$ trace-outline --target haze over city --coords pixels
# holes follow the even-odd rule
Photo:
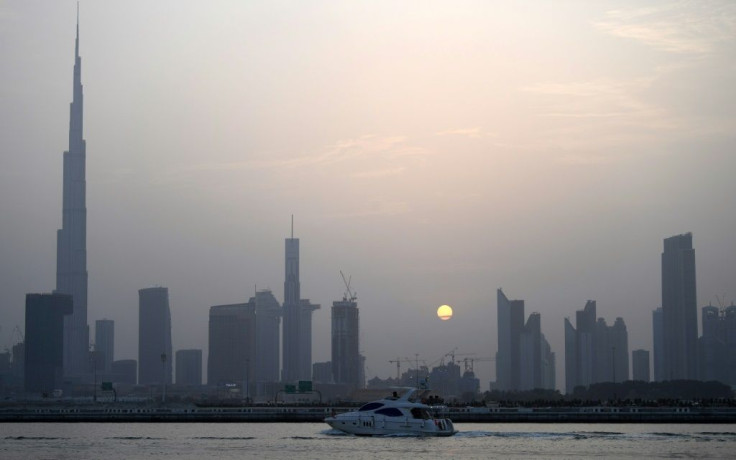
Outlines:
[[[88,324],[104,317],[116,321],[116,358],[137,358],[138,290],[156,285],[170,288],[173,349],[206,348],[209,306],[247,301],[256,288],[269,288],[283,302],[284,244],[294,214],[294,236],[300,238],[301,296],[324,306],[313,314],[313,361],[330,360],[330,305],[345,293],[340,270],[351,276],[361,313],[361,350],[366,359],[366,377],[395,375],[391,359],[415,355],[431,363],[451,350],[491,357],[497,351],[496,288],[526,303],[527,313],[540,312],[543,331],[557,355],[557,388],[564,388],[564,320],[595,298],[600,318],[626,320],[630,349],[652,349],[651,311],[661,305],[660,268],[663,237],[692,231],[696,257],[698,307],[736,300],[736,155],[736,64],[736,6],[729,2],[372,2],[103,2],[80,3],[80,42],[87,158]],[[14,325],[23,329],[25,293],[54,290],[57,230],[61,224],[62,152],[67,148],[77,2],[9,1],[0,4],[0,216],[0,346],[9,346]],[[494,377],[493,362],[475,365],[483,390]],[[454,318],[440,322],[435,311],[442,303],[453,306]]]

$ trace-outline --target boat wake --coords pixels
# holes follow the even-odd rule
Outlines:
[[[235,437],[237,436],[229,437],[219,437],[210,436],[206,437],[195,437],[191,439],[202,440],[253,440],[257,438],[253,437]]]
[[[660,432],[631,434],[620,432],[596,431],[550,432],[503,432],[481,431],[461,431],[454,436],[461,438],[480,438],[484,437],[503,438],[509,439],[516,438],[522,438],[545,439],[553,440],[557,439],[574,440],[620,440],[624,439],[631,440],[639,440],[646,439],[652,441],[674,439],[693,440],[701,442],[713,441],[717,442],[728,441],[733,441],[736,436],[736,432],[715,432],[681,433]]]

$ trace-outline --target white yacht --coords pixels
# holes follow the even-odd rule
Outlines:
[[[396,391],[392,396],[365,404],[356,411],[347,412],[326,417],[325,422],[335,429],[348,433],[363,436],[374,436],[398,434],[405,435],[428,436],[451,436],[457,433],[450,419],[433,417],[431,407],[415,400],[414,396],[418,393],[416,389],[411,388],[399,397]]]

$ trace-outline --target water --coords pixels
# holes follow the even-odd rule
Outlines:
[[[341,434],[320,423],[285,424],[223,423],[182,424],[172,423],[130,424],[46,423],[12,424],[0,424],[0,459],[102,459],[109,460],[135,458],[160,459],[241,459],[245,458],[304,459],[449,458],[623,458],[734,458],[736,454],[736,425],[596,424],[455,424],[460,433],[450,438],[381,437],[365,438]]]

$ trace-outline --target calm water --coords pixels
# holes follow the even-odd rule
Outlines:
[[[422,438],[400,437],[363,438],[340,434],[323,424],[311,423],[291,424],[79,424],[0,424],[0,459],[101,459],[146,458],[151,459],[186,458],[236,459],[249,458],[299,459],[310,458],[318,459],[433,458],[445,457],[478,458],[731,458],[736,458],[736,425],[711,425],[529,424],[457,424],[460,433],[450,438]]]

